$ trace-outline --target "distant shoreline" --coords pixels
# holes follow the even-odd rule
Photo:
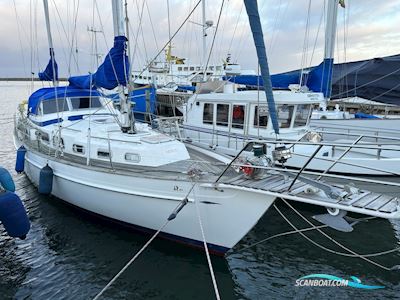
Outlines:
[[[30,81],[33,79],[31,78],[23,78],[11,77],[9,78],[0,78],[0,81]],[[59,81],[67,81],[67,78],[59,78]],[[41,81],[37,78],[34,78],[33,81]]]

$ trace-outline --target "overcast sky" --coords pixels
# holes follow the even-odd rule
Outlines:
[[[324,20],[324,0],[258,0],[272,74],[319,63],[323,56]],[[112,44],[113,32],[110,0],[48,0],[56,58],[62,76],[83,74],[96,69],[94,35],[88,32],[88,27],[101,31],[97,36],[98,53],[104,55]],[[400,53],[400,0],[347,0],[345,9],[339,8],[335,60],[340,62],[358,60]],[[34,74],[46,67],[48,57],[48,46],[43,9],[42,0],[0,0],[0,77],[29,77],[32,70]],[[139,69],[157,53],[168,42],[169,32],[169,22],[171,34],[175,32],[187,16],[198,0],[169,0],[170,16],[168,23],[167,0],[128,0],[128,7],[130,22],[131,53],[134,53],[133,65],[134,69]],[[230,52],[234,61],[240,63],[243,68],[256,69],[255,52],[244,7],[242,0],[225,0],[211,57],[211,63],[220,63]],[[201,23],[201,4],[173,41],[173,54],[183,57],[194,63],[200,63],[202,58],[201,27],[195,23]],[[223,0],[207,0],[206,7],[207,20],[212,20],[215,25],[208,30],[208,47],[211,44]],[[308,39],[305,39],[307,19],[309,19]]]

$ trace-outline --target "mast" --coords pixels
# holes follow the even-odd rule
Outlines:
[[[325,42],[324,55],[324,59],[333,59],[334,57],[334,50],[336,37],[337,19],[339,0],[330,0],[329,2],[328,0],[327,17],[325,32]]]
[[[56,73],[55,64],[54,53],[53,42],[51,32],[50,20],[49,15],[48,2],[47,0],[43,0],[44,10],[46,25],[48,41],[50,54],[51,61],[53,74],[52,77],[53,85],[56,86],[58,85],[58,81],[56,78]]]
[[[326,100],[330,100],[329,99],[331,95],[331,91],[334,55],[335,42],[336,38],[337,19],[338,9],[339,3],[344,6],[339,0],[329,0],[327,10],[327,16],[325,32],[325,37],[324,58],[322,74],[321,83],[321,90],[324,94]]]
[[[203,81],[206,81],[206,67],[207,69],[206,62],[206,39],[207,35],[206,31],[207,27],[206,22],[206,14],[205,10],[206,0],[202,0],[202,36],[203,34],[202,41],[203,60],[202,62],[204,67],[203,70]]]
[[[121,130],[128,133],[134,133],[134,124],[133,115],[131,107],[131,103],[129,99],[129,91],[126,90],[123,85],[118,85],[118,92],[120,100],[120,106],[121,118],[120,122]],[[113,25],[114,29],[114,37],[122,36],[126,36],[125,25],[125,19],[122,0],[112,0]],[[129,82],[127,84],[129,87]],[[128,76],[130,77],[130,73]]]

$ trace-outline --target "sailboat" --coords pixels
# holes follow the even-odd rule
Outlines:
[[[268,159],[263,151],[263,145],[253,145],[252,166],[242,166],[239,162],[198,147],[188,145],[173,137],[161,133],[142,123],[135,122],[128,97],[130,64],[128,60],[123,12],[123,6],[120,0],[112,0],[114,27],[114,45],[97,71],[90,75],[71,77],[69,86],[58,86],[54,50],[50,59],[49,76],[55,87],[39,89],[30,96],[28,102],[20,105],[16,115],[15,143],[26,148],[25,155],[18,160],[28,178],[38,187],[40,193],[52,195],[68,203],[97,215],[129,226],[144,232],[159,232],[162,237],[201,248],[205,247],[215,254],[223,254],[237,244],[269,209],[277,197],[316,205],[328,210],[332,217],[320,219],[336,228],[351,232],[352,226],[343,218],[349,211],[384,218],[400,218],[400,211],[396,197],[389,197],[355,188],[332,185],[300,175],[291,176],[280,170],[268,170]],[[245,1],[253,31],[261,33],[257,38],[262,41],[262,33],[257,8],[257,1]],[[103,93],[103,89],[117,91],[119,96],[118,110],[111,105],[112,100]],[[263,70],[267,65],[264,46],[257,51],[261,58],[264,48]],[[285,161],[284,148],[280,153],[276,152],[276,160]],[[47,4],[45,0],[46,23],[50,34]],[[274,111],[274,100],[269,97],[270,113]],[[332,220],[342,220],[339,226]]]

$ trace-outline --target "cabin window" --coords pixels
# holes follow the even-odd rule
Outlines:
[[[71,98],[71,104],[73,109],[96,108],[102,106],[98,97],[80,97],[78,98]]]
[[[73,152],[81,154],[84,154],[85,153],[84,146],[76,144],[73,144]]]
[[[243,128],[245,113],[244,105],[233,105],[232,116],[232,128],[236,128],[243,129]]]
[[[269,116],[268,107],[266,106],[256,106],[254,112],[254,127],[261,128],[267,128],[268,124],[268,120]]]
[[[67,111],[69,110],[66,100],[65,102],[65,98],[61,98],[56,100],[55,99],[42,101],[43,114],[49,114],[63,111]]]
[[[198,65],[196,68],[196,71],[200,71],[200,67]]]
[[[196,69],[194,67],[190,67],[190,71],[194,71]]]
[[[125,156],[125,160],[130,161],[136,163],[140,162],[141,158],[139,154],[133,153],[126,153]]]
[[[294,107],[293,105],[279,105],[277,108],[278,113],[278,117],[279,127],[282,128],[288,128],[290,127],[293,115]]]
[[[222,126],[228,126],[229,118],[229,105],[227,104],[217,104],[217,125]]]
[[[184,67],[184,71],[188,71],[188,67]]]
[[[307,125],[308,117],[309,119],[311,105],[309,104],[301,104],[297,105],[296,113],[294,123],[294,127],[298,127],[305,126]]]
[[[97,155],[99,158],[108,158],[110,157],[110,153],[107,151],[102,150],[98,150]]]
[[[182,71],[182,67],[178,67],[178,71]]]
[[[213,122],[214,109],[214,105],[210,103],[206,103],[204,104],[203,115],[203,123],[206,124],[212,124]]]

